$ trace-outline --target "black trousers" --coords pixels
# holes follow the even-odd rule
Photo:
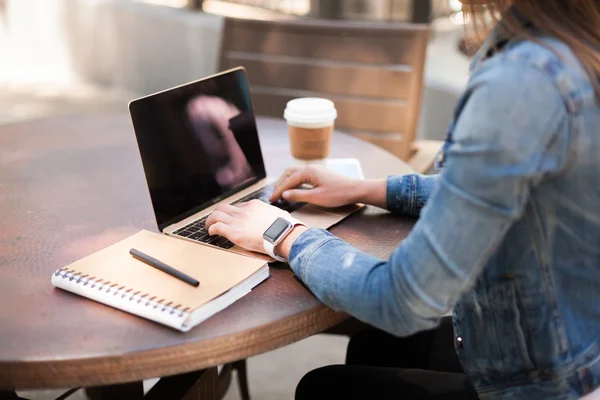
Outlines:
[[[445,318],[437,329],[420,333],[407,338],[398,338],[376,329],[367,330],[353,337],[349,343],[345,365],[327,366],[308,373],[300,382],[296,390],[296,400],[346,399],[443,400],[477,400],[477,395],[464,373],[454,350],[452,325],[451,318]]]

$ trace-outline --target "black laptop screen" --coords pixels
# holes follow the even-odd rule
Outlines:
[[[222,75],[176,88],[134,101],[130,105],[131,116],[157,222],[160,229],[188,216],[228,196],[241,188],[249,186],[266,176],[245,71],[239,69]]]

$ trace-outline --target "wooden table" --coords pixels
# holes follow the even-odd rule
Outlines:
[[[323,305],[295,280],[290,269],[271,269],[272,277],[246,297],[186,334],[54,288],[50,284],[50,276],[56,269],[124,238],[142,229],[156,230],[144,176],[128,116],[123,114],[94,114],[56,117],[0,127],[0,310],[0,389],[7,390],[111,385],[202,370],[276,349],[332,327],[348,317]],[[382,257],[387,256],[407,234],[414,223],[413,219],[393,217],[379,209],[369,207],[330,230],[360,248]],[[361,160],[366,177],[381,177],[410,171],[403,162],[375,146],[343,134],[335,133],[332,157],[355,157]],[[260,136],[269,175],[279,175],[291,162],[285,125],[282,121],[261,119],[259,123]]]

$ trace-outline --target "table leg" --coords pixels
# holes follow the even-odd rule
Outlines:
[[[124,384],[87,388],[85,389],[86,395],[89,400],[132,400],[143,399],[144,397],[143,382],[135,382]]]
[[[216,367],[209,369],[163,378],[148,392],[144,398],[146,400],[169,400],[173,399],[188,400],[217,400],[217,394],[216,386],[218,377],[218,372]]]
[[[195,386],[181,399],[183,400],[217,400],[217,393],[218,371],[217,366],[209,369],[205,370],[202,376],[197,382]]]

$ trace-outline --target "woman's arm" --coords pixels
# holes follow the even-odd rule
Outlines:
[[[362,181],[357,189],[356,196],[351,202],[368,204],[383,208],[395,214],[417,217],[436,187],[439,177],[438,175],[429,175],[409,174],[401,176],[391,176],[386,179]],[[290,253],[292,245],[297,238],[308,229],[298,225],[289,235],[286,240],[280,246],[279,252],[287,258]]]
[[[391,176],[387,179],[371,180],[361,180],[351,179],[324,169],[312,166],[310,167],[288,169],[275,185],[275,189],[270,199],[273,203],[282,197],[287,200],[297,202],[306,202],[326,207],[335,207],[358,203],[368,204],[387,209],[393,213],[412,216],[417,216],[436,186],[437,176],[429,176],[414,174],[399,176]],[[304,184],[310,184],[312,189],[297,189]]]
[[[564,101],[553,81],[542,71],[526,62],[498,56],[488,61],[471,81],[463,108],[455,128],[453,142],[447,151],[446,167],[436,180],[436,187],[412,232],[385,262],[356,249],[324,230],[316,229],[296,232],[280,246],[284,256],[289,256],[291,267],[320,300],[334,309],[343,310],[370,324],[398,335],[406,335],[436,326],[440,317],[452,309],[462,293],[468,289],[503,239],[510,226],[522,216],[531,189],[549,174],[557,173],[563,168],[568,151],[564,140],[556,140],[568,119]],[[388,192],[388,203],[401,204],[401,212],[414,213],[419,204],[415,187],[422,183],[421,178],[409,177],[391,178],[387,185],[395,187]]]

